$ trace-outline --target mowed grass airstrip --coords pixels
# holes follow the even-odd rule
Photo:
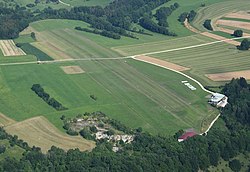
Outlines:
[[[59,128],[62,129],[62,122],[59,117],[64,114],[68,117],[74,117],[79,113],[95,111],[102,111],[111,117],[116,119],[133,128],[141,126],[144,130],[154,134],[160,133],[164,135],[172,134],[182,128],[194,128],[198,131],[204,130],[213,117],[217,115],[217,111],[210,107],[207,103],[205,97],[207,94],[200,89],[198,85],[188,80],[198,90],[192,91],[180,82],[187,79],[184,77],[168,70],[133,60],[124,59],[120,60],[81,61],[50,64],[37,64],[5,66],[1,66],[1,81],[6,89],[3,93],[3,98],[1,98],[3,113],[19,121],[39,115],[43,115]],[[43,34],[52,34],[47,38],[62,49],[57,54],[67,55],[73,58],[89,58],[91,53],[95,53],[92,58],[94,58],[101,53],[110,53],[105,57],[116,57],[117,53],[106,46],[101,47],[107,51],[93,51],[101,46],[95,42],[91,45],[97,45],[89,50],[89,54],[85,55],[85,45],[93,42],[81,32],[71,40],[69,35],[75,34],[74,27],[77,24],[68,25],[69,21],[62,21],[60,29],[51,26],[45,31],[38,22],[31,25],[38,35],[38,41],[31,44],[35,46],[43,44]],[[30,88],[35,83],[40,83],[48,93],[70,110],[59,112],[50,107],[32,92]],[[71,66],[78,65],[86,72],[78,75],[68,75],[63,72],[60,66]],[[91,93],[98,98],[96,102],[90,98]],[[79,41],[77,46],[72,46],[74,40]],[[58,34],[58,32],[68,32],[68,34]],[[56,51],[46,51],[50,55]],[[42,21],[43,25],[47,21]],[[52,23],[50,19],[48,22]]]
[[[140,54],[201,44],[215,40],[189,32],[179,23],[177,31],[181,35],[177,38],[165,37],[156,33],[154,36],[136,35],[141,39],[137,40],[124,37],[120,40],[107,39],[101,36],[74,30],[75,26],[88,27],[86,23],[78,21],[60,20],[46,20],[32,23],[29,31],[34,31],[37,36],[37,41],[30,40],[27,32],[15,42],[28,42],[54,59],[84,59],[81,61],[46,64],[33,64],[6,66],[0,66],[0,77],[1,87],[0,108],[2,113],[18,121],[22,121],[37,116],[44,116],[59,129],[63,131],[60,116],[74,117],[80,113],[96,111],[101,111],[130,127],[135,128],[142,127],[144,131],[156,134],[170,135],[181,129],[194,128],[199,132],[204,131],[208,125],[219,112],[208,105],[206,97],[208,94],[200,89],[198,85],[183,76],[162,68],[129,59],[111,60],[100,60],[90,61],[89,58],[114,58],[124,56]],[[159,54],[152,56],[179,64],[192,69],[187,72],[204,83],[217,84],[206,78],[204,74],[243,69],[248,67],[247,52],[239,53],[233,46],[222,43],[196,48]],[[35,83],[39,83],[53,97],[63,104],[68,110],[59,112],[50,107],[32,92],[30,88]],[[36,57],[32,55],[7,58],[1,55],[0,63],[23,61],[35,61]],[[63,73],[62,66],[78,66],[83,69],[85,73],[71,75]],[[198,89],[193,91],[180,82],[186,80]],[[186,10],[193,10],[186,1],[179,1]],[[169,22],[176,21],[179,14],[174,12],[174,18],[170,18]],[[89,97],[93,94],[98,98],[96,102]],[[243,60],[237,67],[236,58]],[[194,1],[195,5],[199,5],[201,1]]]
[[[39,115],[47,117],[53,124],[62,129],[62,123],[60,116],[74,117],[79,113],[98,111],[102,111],[111,117],[116,119],[133,128],[141,126],[144,130],[154,134],[159,133],[166,135],[172,134],[181,128],[196,128],[199,132],[203,124],[207,125],[204,120],[208,119],[212,116],[216,115],[215,111],[207,104],[205,97],[207,94],[200,89],[198,85],[190,81],[191,84],[197,88],[197,91],[192,91],[180,82],[188,79],[173,72],[150,65],[132,60],[115,60],[113,61],[84,61],[72,63],[45,64],[39,65],[35,64],[12,66],[1,66],[1,83],[3,83],[1,91],[1,103],[0,107],[4,114],[19,121]],[[49,106],[33,93],[30,89],[33,83],[40,83],[48,93],[70,110],[58,112]],[[86,72],[78,75],[66,75],[60,67],[66,65],[78,65]],[[91,93],[98,98],[96,102],[90,98]]]

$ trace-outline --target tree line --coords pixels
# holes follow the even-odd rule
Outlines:
[[[82,28],[78,26],[79,27],[75,27],[76,30],[83,31],[96,34],[99,35],[101,35],[105,37],[116,39],[121,39],[121,36],[118,34],[108,31],[102,30],[104,31],[102,31],[95,29],[94,30],[86,28]]]
[[[43,99],[46,103],[54,108],[59,111],[64,110],[68,109],[63,106],[63,105],[53,98],[51,98],[49,94],[45,92],[41,85],[39,84],[33,84],[31,88],[31,90],[35,92],[39,97]]]

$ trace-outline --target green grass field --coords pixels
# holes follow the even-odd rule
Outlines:
[[[67,20],[45,20],[36,22],[30,24],[31,28],[32,28],[39,33],[46,34],[54,34],[50,32],[68,32],[75,33],[80,38],[84,37],[107,48],[111,48],[113,47],[131,45],[148,43],[162,41],[168,41],[176,39],[176,37],[172,37],[166,36],[148,31],[145,32],[152,34],[153,36],[146,35],[140,34],[134,34],[140,39],[134,39],[126,37],[122,37],[122,39],[120,40],[116,40],[98,35],[90,33],[80,31],[76,31],[74,28],[77,26],[84,27],[89,27],[89,24],[86,23],[81,21]]]
[[[185,77],[157,67],[132,60],[127,60],[127,63],[123,60],[113,61],[84,61],[73,64],[81,66],[86,73],[78,75],[67,75],[61,70],[60,66],[72,65],[71,63],[35,65],[5,66],[0,67],[1,80],[2,86],[1,90],[0,107],[3,113],[14,119],[19,121],[39,115],[43,115],[59,128],[63,127],[60,118],[62,114],[73,117],[80,113],[95,111],[99,110],[105,112],[111,117],[116,119],[133,128],[141,126],[144,130],[154,134],[159,133],[166,135],[172,134],[181,128],[194,128],[200,130],[204,121],[211,115],[216,115],[217,111],[211,108],[207,103],[205,97],[207,94],[200,90],[195,83],[191,82],[198,90],[193,92],[180,82],[187,79]],[[70,109],[68,111],[58,112],[49,106],[33,93],[30,88],[35,83],[40,83],[49,94]],[[93,93],[99,100],[93,101],[89,96]]]
[[[195,35],[184,37],[178,38],[171,40],[158,41],[156,42],[146,43],[134,45],[129,45],[113,47],[112,49],[123,54],[127,56],[130,55],[137,55],[147,53],[155,52],[159,51],[175,49],[180,48],[197,45],[205,43],[214,41],[213,39],[200,35],[197,34]]]
[[[194,128],[198,131],[203,131],[208,123],[219,113],[207,104],[206,93],[201,90],[197,84],[174,72],[130,59],[122,60],[110,60],[66,62],[61,63],[0,66],[0,77],[1,87],[0,108],[3,113],[16,120],[20,121],[40,115],[44,116],[58,128],[62,130],[62,123],[60,116],[74,117],[79,113],[98,111],[102,111],[111,117],[118,120],[132,128],[142,127],[145,131],[155,134],[159,133],[165,135],[173,134],[180,129]],[[170,27],[179,28],[180,36],[176,38],[155,34],[151,36],[138,34],[139,40],[124,37],[119,41],[93,34],[74,30],[75,26],[90,27],[85,23],[80,21],[62,20],[47,20],[31,23],[31,29],[36,32],[37,41],[31,40],[29,35],[25,34],[14,41],[21,43],[29,43],[55,59],[78,59],[103,58],[125,56],[158,51],[185,47],[215,41],[210,38],[188,32],[181,24],[176,21],[181,10],[189,11],[200,6],[201,2],[196,0],[189,4],[183,0],[179,1],[181,7],[169,17],[169,22],[176,23]],[[207,46],[152,55],[155,57],[179,64],[191,68],[187,73],[206,84],[222,84],[212,82],[204,76],[205,74],[249,69],[249,52],[239,52],[234,46],[222,43]],[[64,105],[68,110],[59,112],[49,106],[30,90],[33,83],[40,83],[49,94]],[[78,65],[84,70],[85,74],[69,75],[65,74],[60,66]],[[33,55],[13,57],[13,61],[33,61],[37,58]],[[196,87],[197,91],[192,91],[182,84],[181,80],[186,80]],[[224,4],[217,0],[206,2],[205,11],[211,8],[210,3],[220,2],[219,5]],[[0,56],[0,63],[13,62],[9,60]],[[93,94],[97,97],[97,101],[92,100],[89,96]],[[193,25],[198,25],[198,16]],[[230,5],[233,1],[227,1]]]

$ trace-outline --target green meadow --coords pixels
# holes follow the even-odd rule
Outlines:
[[[173,72],[140,62],[132,60],[115,60],[113,61],[86,61],[71,63],[43,64],[34,64],[11,66],[1,66],[0,71],[1,91],[0,106],[2,113],[18,121],[40,115],[47,117],[58,128],[62,129],[61,115],[65,115],[68,117],[73,117],[80,113],[96,111],[102,111],[111,117],[133,128],[141,126],[144,130],[154,134],[159,133],[165,135],[172,134],[180,129],[194,128],[198,131],[207,126],[203,126],[209,116],[215,116],[218,112],[207,104],[205,97],[207,94],[200,89],[198,85],[189,80],[189,82],[198,89],[196,91],[192,91],[180,82],[188,79]],[[40,83],[49,94],[70,110],[64,111],[57,111],[49,106],[30,89],[33,83]],[[78,65],[86,72],[83,74],[69,75],[64,73],[59,66]],[[92,100],[89,96],[93,94],[97,97],[97,101]]]

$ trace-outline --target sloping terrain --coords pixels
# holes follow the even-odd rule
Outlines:
[[[40,116],[41,117],[37,117],[33,118],[7,126],[5,129],[8,133],[15,135],[16,135],[21,139],[25,140],[31,146],[36,146],[41,148],[43,152],[45,152],[50,149],[53,145],[62,149],[67,150],[71,149],[78,148],[83,151],[87,150],[91,150],[93,149],[95,145],[93,141],[88,141],[78,136],[72,137],[74,136],[69,136],[63,133],[56,128],[46,119],[45,118]]]

